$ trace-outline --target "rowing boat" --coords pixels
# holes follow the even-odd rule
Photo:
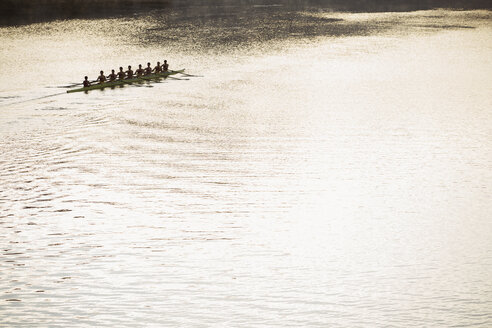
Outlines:
[[[180,70],[155,73],[138,77],[135,77],[131,79],[119,80],[104,83],[100,84],[96,84],[86,87],[79,88],[75,89],[67,90],[67,93],[79,92],[105,88],[119,86],[136,82],[165,78],[168,76],[184,72],[184,68]]]

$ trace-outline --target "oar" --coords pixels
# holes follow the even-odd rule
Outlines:
[[[132,81],[118,80],[118,82],[121,82],[125,84],[132,84],[133,83],[137,81],[130,82]]]
[[[185,76],[192,77],[202,77],[204,76],[197,75],[193,75],[181,72],[173,71],[171,72],[176,72]]]
[[[147,77],[143,75],[136,77],[138,78],[145,81],[149,81],[153,79],[154,78],[156,77]],[[143,87],[143,85],[135,84],[135,86],[139,87]],[[140,81],[136,81],[134,82],[138,82]]]
[[[142,87],[142,85],[136,84],[133,83],[137,82],[139,81],[130,81],[120,80],[116,80],[125,84],[128,84],[133,85],[137,87]],[[146,80],[150,80],[151,78],[138,77],[143,79]]]
[[[60,88],[69,88],[74,87],[79,85],[83,85],[83,81],[82,83],[76,83],[69,85],[64,86],[60,86]],[[92,81],[89,81],[89,83],[94,83],[98,81],[96,80]]]
[[[160,81],[170,76],[166,75],[162,75],[146,76],[145,76],[146,75],[140,77],[140,78],[147,81],[156,80],[155,82],[157,83],[161,83]]]
[[[159,78],[161,77],[155,76],[147,76],[143,75],[143,76],[138,77],[144,80],[150,80]]]
[[[167,76],[164,78],[168,78],[178,80],[190,80],[186,78],[185,79],[181,78],[177,78],[172,76]]]

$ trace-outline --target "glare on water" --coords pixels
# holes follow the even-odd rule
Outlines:
[[[228,26],[178,26],[175,30],[157,14],[129,19],[59,21],[0,29],[0,59],[0,148],[0,319],[7,326],[183,326],[264,327],[490,326],[492,302],[491,209],[492,109],[492,27],[489,12],[434,11],[394,14],[302,13],[302,29],[294,26],[291,34],[273,37],[261,30],[257,40],[240,29],[242,41]],[[98,71],[165,60],[195,76],[67,95],[61,86]],[[314,33],[310,19],[326,19]],[[273,17],[264,24],[281,24]]]

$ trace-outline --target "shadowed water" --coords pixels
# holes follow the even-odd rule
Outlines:
[[[177,6],[140,15],[99,20],[71,20],[1,28],[0,65],[0,193],[0,326],[195,327],[385,327],[460,326],[489,327],[492,323],[491,202],[492,25],[490,12],[438,10],[395,13],[350,13],[247,4],[229,8],[205,9]],[[173,69],[185,68],[193,77],[66,95],[64,86],[88,74],[95,79],[98,70],[167,59]],[[26,63],[37,71],[22,71]]]

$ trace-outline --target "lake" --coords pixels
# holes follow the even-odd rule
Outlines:
[[[221,2],[215,6],[193,0],[190,5],[151,9],[104,18],[82,18],[0,27],[0,38],[0,228],[0,327],[178,327],[492,327],[492,60],[492,15],[490,11],[434,9],[414,11],[356,10],[267,2]],[[63,86],[98,77],[98,72],[166,60],[172,69],[185,68],[187,73],[157,82],[68,94]]]

